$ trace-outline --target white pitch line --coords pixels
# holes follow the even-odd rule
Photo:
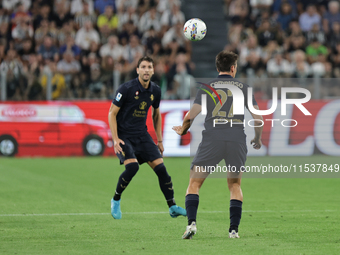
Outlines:
[[[110,213],[53,213],[49,214],[0,214],[0,217],[20,217],[37,216],[35,217],[42,216],[81,216],[110,215]],[[267,210],[260,211],[256,210],[243,210],[243,213],[288,213],[286,212],[295,213],[316,212],[335,212],[338,210],[287,210],[283,211]],[[164,211],[162,212],[123,212],[123,214],[165,214],[169,213]],[[218,213],[229,213],[229,211],[200,211],[197,213],[207,213],[211,214]]]

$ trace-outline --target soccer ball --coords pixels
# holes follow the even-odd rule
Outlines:
[[[203,39],[205,37],[207,29],[206,28],[206,24],[200,19],[196,18],[192,18],[185,23],[183,30],[184,34],[186,38],[192,41],[199,41]]]

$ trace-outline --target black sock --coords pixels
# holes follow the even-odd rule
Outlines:
[[[174,198],[174,194],[173,187],[172,183],[171,178],[168,174],[166,170],[166,168],[163,163],[162,163],[158,165],[153,169],[157,176],[158,176],[160,188],[166,200],[169,207],[173,206],[171,205],[176,205]]]
[[[186,194],[185,204],[187,213],[188,221],[188,225],[190,225],[194,220],[196,223],[196,218],[199,202],[199,195],[195,194],[188,194],[187,196]]]
[[[174,205],[176,205],[174,197],[173,199],[167,200],[167,203],[169,208]]]
[[[113,199],[117,201],[120,200],[121,195],[122,193],[128,185],[131,180],[137,172],[139,168],[139,166],[137,162],[133,162],[126,165],[125,166],[125,170],[120,176],[117,185],[115,194],[113,198]]]
[[[237,232],[238,232],[238,227],[240,223],[242,211],[242,201],[234,199],[230,200],[230,226],[229,231],[230,233],[233,229],[234,230]]]

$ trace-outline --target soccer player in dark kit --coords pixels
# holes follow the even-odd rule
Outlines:
[[[182,135],[186,134],[196,116],[200,113],[204,105],[206,106],[206,115],[204,125],[205,129],[202,133],[202,140],[191,165],[189,185],[187,189],[185,202],[188,219],[188,225],[182,239],[190,239],[197,233],[196,218],[199,201],[199,191],[204,181],[210,173],[206,171],[207,167],[216,166],[223,158],[228,169],[227,178],[228,187],[230,192],[230,217],[229,238],[239,238],[238,232],[242,211],[243,194],[241,188],[241,178],[245,163],[247,151],[246,142],[246,136],[244,132],[244,115],[234,115],[233,109],[233,95],[228,88],[215,88],[216,93],[215,97],[219,96],[220,101],[216,105],[211,97],[206,96],[207,102],[203,103],[201,99],[203,94],[205,94],[206,88],[202,85],[205,89],[199,90],[194,101],[193,105],[184,118],[182,126],[174,126],[173,128],[177,134]],[[237,60],[238,56],[233,52],[223,51],[216,56],[216,67],[219,74],[218,78],[209,82],[210,86],[225,84],[236,86],[242,91],[244,98],[243,107],[247,107],[247,99],[248,95],[247,90],[249,86],[234,79],[237,71]],[[260,149],[262,144],[261,139],[263,124],[262,116],[251,113],[254,120],[255,137],[251,142],[254,149]],[[255,109],[259,109],[253,96],[252,104]],[[224,124],[215,124],[220,122]]]
[[[138,77],[121,85],[118,89],[115,97],[110,108],[108,117],[113,139],[115,152],[120,160],[120,164],[125,164],[125,170],[120,176],[116,188],[115,194],[111,201],[111,213],[114,219],[121,219],[122,215],[120,206],[121,196],[123,192],[139,169],[139,164],[148,163],[158,177],[160,188],[164,195],[168,205],[170,216],[174,218],[180,215],[186,216],[186,210],[176,205],[174,198],[174,193],[171,179],[163,163],[162,155],[164,150],[162,142],[162,134],[161,130],[162,124],[159,106],[161,98],[161,90],[159,86],[152,82],[150,80],[154,72],[153,60],[146,56],[139,59],[137,67]],[[148,110],[152,105],[152,117],[154,127],[158,141],[157,146],[147,131],[146,121]]]

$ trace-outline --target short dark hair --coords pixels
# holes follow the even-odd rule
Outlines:
[[[231,66],[236,65],[237,59],[238,59],[238,55],[233,52],[229,51],[221,51],[216,57],[215,63],[216,67],[219,72],[230,72],[231,68]]]
[[[151,63],[154,64],[154,62],[152,58],[148,56],[143,56],[145,57],[140,58],[138,61],[137,67],[138,69],[142,61],[146,61]]]

